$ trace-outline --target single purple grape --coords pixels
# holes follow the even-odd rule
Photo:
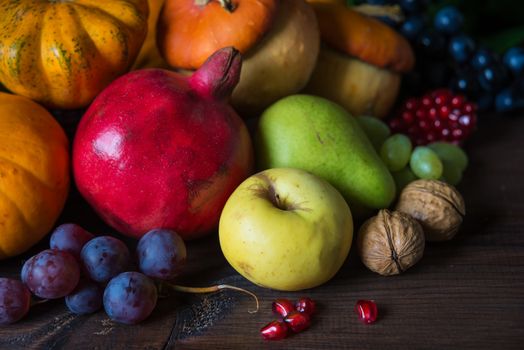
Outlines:
[[[140,240],[137,246],[137,257],[140,271],[148,276],[164,280],[170,280],[174,278],[178,275],[185,263],[187,254],[185,244],[181,237],[174,231],[166,229],[153,229],[145,234]]]
[[[41,298],[48,299],[54,299],[63,297],[69,294],[75,288],[78,283],[80,275],[80,268],[75,258],[70,253],[54,249],[47,249],[32,257],[24,263],[21,274],[21,278],[23,282],[29,289],[32,293]]]
[[[512,71],[515,76],[516,76],[524,71],[524,47],[512,47],[506,51],[503,57],[503,61],[507,68]]]
[[[105,289],[103,297],[103,305],[108,316],[113,320],[121,323],[130,324],[135,324],[144,320],[151,314],[157,303],[157,290],[155,284],[150,278],[139,272],[124,272],[110,280]]]
[[[75,258],[80,259],[80,255],[82,247],[90,240],[96,237],[78,225],[73,223],[67,223],[59,226],[52,232],[50,239],[50,249],[56,249],[66,251],[72,254]]]
[[[475,47],[475,43],[473,39],[469,36],[461,34],[463,35],[457,35],[452,37],[449,42],[448,46],[448,50],[450,55],[455,61],[459,63],[463,63],[469,60],[474,51]]]
[[[8,278],[0,278],[0,325],[7,325],[16,322],[24,317],[28,312],[30,307],[31,295],[29,290],[21,281]]]
[[[100,285],[93,281],[85,279],[83,279],[71,293],[65,297],[65,301],[66,305],[71,312],[79,315],[94,313],[102,307],[103,289]]]
[[[414,41],[424,28],[426,24],[424,20],[423,16],[417,15],[409,17],[404,21],[400,27],[401,34],[405,36],[409,41]]]
[[[434,26],[436,30],[442,33],[451,35],[457,33],[461,29],[464,19],[462,14],[457,7],[452,5],[448,5],[439,10],[435,15],[434,20]]]
[[[81,251],[81,260],[86,273],[93,281],[104,283],[109,281],[113,277],[126,270],[130,261],[130,253],[128,247],[120,240],[111,236],[100,236],[91,240],[85,244]]]

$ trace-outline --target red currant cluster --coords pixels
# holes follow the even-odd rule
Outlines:
[[[453,94],[449,89],[438,89],[429,92],[420,98],[410,98],[405,101],[397,115],[391,120],[389,124],[393,132],[402,133],[407,134],[416,145],[423,145],[438,141],[443,141],[460,144],[467,139],[476,127],[476,105],[466,100],[465,96],[458,94]]]
[[[293,333],[298,333],[308,328],[311,324],[311,317],[314,313],[316,309],[316,305],[314,301],[307,297],[302,297],[294,303],[287,299],[283,298],[275,300],[272,304],[272,309],[274,313],[280,316],[280,318],[269,323],[261,328],[260,332],[263,338],[267,340],[278,340],[286,338],[292,330]]]

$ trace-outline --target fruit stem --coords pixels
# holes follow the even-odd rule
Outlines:
[[[169,283],[162,283],[169,287],[173,290],[179,292],[200,294],[201,293],[211,293],[223,290],[233,290],[241,292],[249,295],[255,299],[256,305],[256,310],[248,310],[248,313],[254,313],[258,312],[259,308],[259,301],[257,296],[253,293],[245,289],[227,284],[223,284],[206,287],[191,287],[171,284]]]
[[[240,52],[233,47],[226,47],[217,51],[208,58],[199,69],[195,71],[189,79],[189,83],[193,91],[203,98],[210,99],[226,100],[230,97],[233,90],[240,78],[240,74],[242,59]]]
[[[33,306],[45,303],[49,301],[49,299],[46,299],[36,300],[32,298],[30,304],[31,307],[33,307]]]
[[[231,0],[218,0],[221,6],[229,12],[233,12],[235,9],[235,7]],[[208,4],[212,0],[195,0],[195,4],[199,6],[204,6]]]
[[[352,7],[356,11],[368,16],[377,17],[386,17],[395,22],[399,23],[404,20],[404,16],[401,9],[399,5],[379,5],[361,4],[356,6]]]

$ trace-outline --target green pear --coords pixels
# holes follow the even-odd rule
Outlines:
[[[326,99],[310,95],[291,95],[278,101],[266,109],[260,117],[255,138],[256,158],[260,169],[283,167],[298,168],[308,171],[330,182],[345,198],[354,215],[358,217],[371,210],[389,207],[395,196],[395,183],[391,174],[376,152],[372,144],[361,128],[356,118],[339,105]]]

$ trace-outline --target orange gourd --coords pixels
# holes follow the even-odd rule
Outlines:
[[[30,98],[49,106],[60,108],[78,108],[86,106],[110,82],[130,69],[141,47],[147,32],[148,0],[91,0],[47,1],[20,0],[0,2],[0,81],[11,91]]]
[[[394,30],[385,24],[375,19],[360,13],[342,4],[335,2],[328,2],[320,0],[308,0],[315,10],[323,42],[345,53],[377,67],[389,69],[396,72],[406,72],[412,69],[415,62],[415,58],[409,42]]]
[[[33,101],[24,97],[0,92],[0,259],[16,256],[24,252],[39,241],[51,230],[63,207],[68,194],[69,184],[69,151],[67,137],[60,126],[47,110]]]
[[[170,66],[186,69],[197,69],[213,53],[219,49],[228,46],[233,46],[244,54],[259,41],[270,27],[276,13],[278,0],[166,0],[158,21],[157,34],[157,42],[161,53]]]

